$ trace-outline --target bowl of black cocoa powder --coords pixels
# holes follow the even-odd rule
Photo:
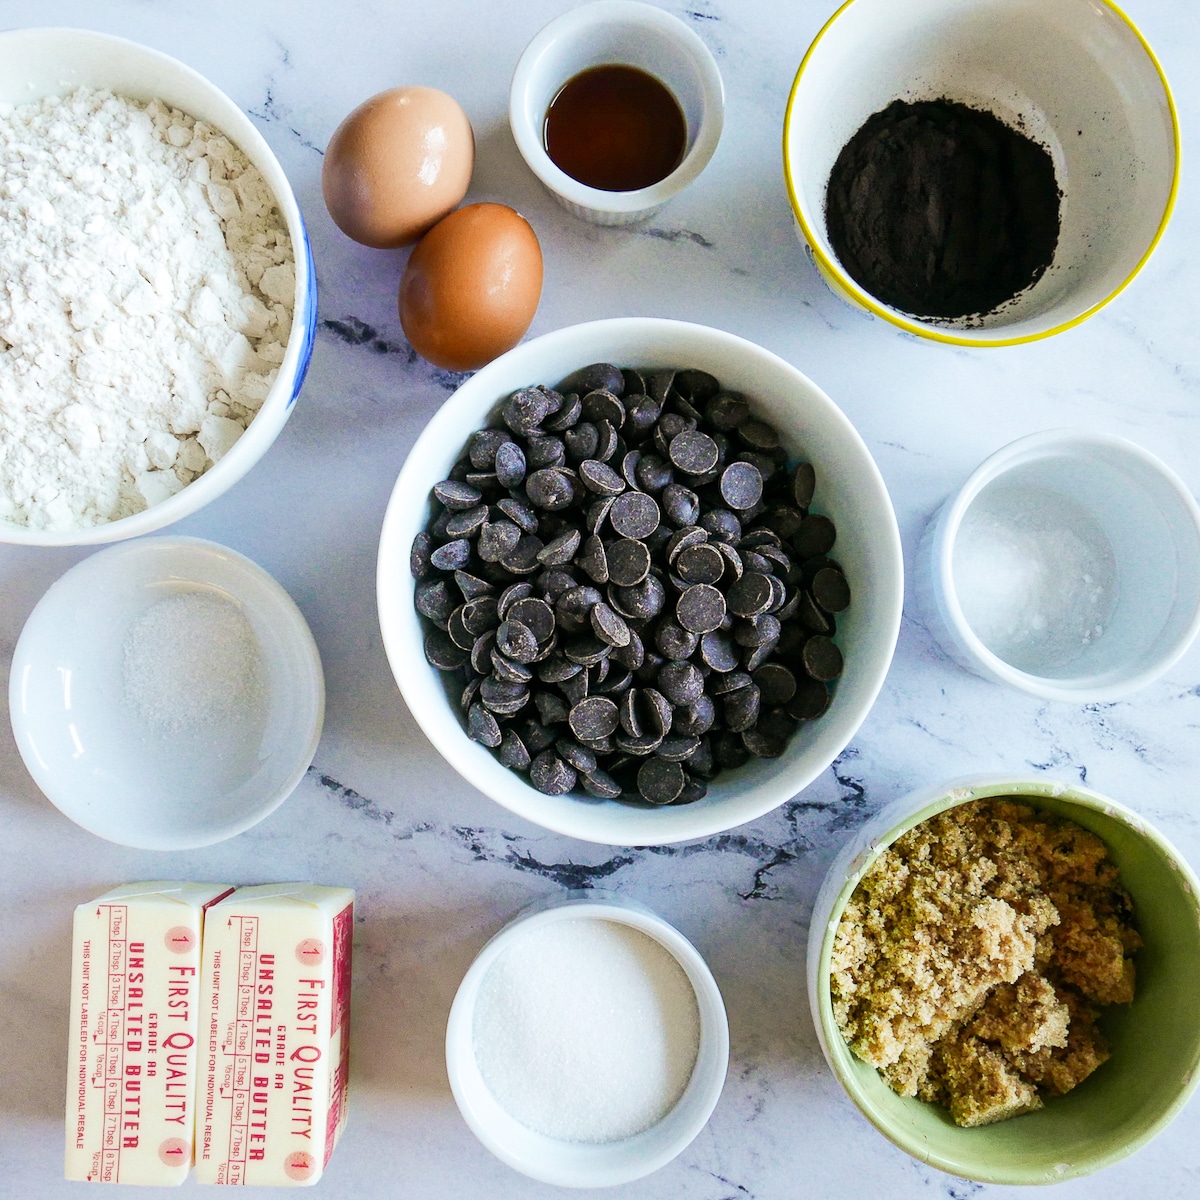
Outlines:
[[[849,744],[882,686],[897,639],[903,592],[901,545],[887,490],[865,444],[834,402],[790,364],[756,345],[719,330],[669,320],[622,318],[569,327],[521,345],[478,372],[451,397],[421,433],[397,480],[382,531],[378,570],[379,622],[392,671],[413,718],[446,761],[479,791],[537,824],[581,839],[613,845],[663,844],[713,835],[761,816],[811,784]]]
[[[1167,81],[1149,46],[1124,14],[1104,0],[912,0],[852,0],[823,28],[800,65],[787,108],[784,138],[785,176],[796,223],[818,269],[837,294],[912,333],[946,342],[978,346],[1023,343],[1070,328],[1110,301],[1132,280],[1157,243],[1171,214],[1178,179],[1179,129]]]

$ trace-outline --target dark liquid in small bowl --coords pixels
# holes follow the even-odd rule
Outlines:
[[[589,187],[614,192],[632,191],[657,184],[680,165],[687,147],[687,126],[683,111],[672,92],[654,76],[631,66],[612,64],[587,69],[569,80],[552,100],[544,122],[543,137],[548,156],[564,172]]]

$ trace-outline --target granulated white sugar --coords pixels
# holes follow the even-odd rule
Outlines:
[[[1000,658],[1019,669],[1038,675],[1072,664],[1105,631],[1116,600],[1116,564],[1108,538],[1088,512],[1068,498],[1048,488],[987,489],[967,511],[956,539],[953,560],[954,581],[965,619],[983,643]]]
[[[699,1013],[694,990],[676,959],[653,938],[621,922],[580,918],[540,924],[514,940],[496,960],[483,979],[476,1002],[473,1027],[474,1053],[484,1081],[501,1107],[529,1129],[569,1142],[602,1143],[625,1139],[659,1122],[676,1104],[691,1076],[699,1047]]]
[[[147,608],[131,625],[124,640],[124,696],[140,719],[157,734],[170,735],[224,723],[245,721],[247,714],[261,702],[262,686],[259,648],[254,632],[238,606],[219,595],[203,592],[188,592],[166,597]]]
[[[279,370],[291,328],[295,274],[290,236],[263,176],[219,130],[154,100],[146,105],[83,87],[63,98],[50,97],[19,107],[0,105],[0,496],[0,519],[34,528],[75,530],[134,514],[178,492],[227,453],[259,410]]]

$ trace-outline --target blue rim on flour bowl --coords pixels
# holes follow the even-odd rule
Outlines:
[[[783,132],[784,179],[800,237],[806,242],[821,274],[837,295],[909,332],[940,342],[973,347],[1011,345],[1046,337],[1077,325],[1115,297],[1136,276],[1162,236],[1173,208],[1179,181],[1180,138],[1176,111],[1164,73],[1147,42],[1126,15],[1108,0],[937,0],[848,0],[820,31],[800,64],[788,102]],[[987,316],[942,323],[915,317],[876,300],[843,269],[829,242],[825,222],[825,191],[837,154],[869,117],[897,99],[916,101],[943,97],[991,112],[1024,131],[1050,151],[1062,197],[1062,226],[1054,262],[1035,285]]]

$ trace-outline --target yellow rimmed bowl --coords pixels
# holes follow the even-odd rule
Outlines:
[[[1118,7],[1103,0],[848,0],[820,31],[799,67],[787,106],[783,139],[785,180],[798,229],[822,275],[837,294],[909,332],[938,341],[967,346],[1011,345],[1050,336],[1082,322],[1121,292],[1143,266],[1165,230],[1178,187],[1180,148],[1176,111],[1163,70],[1141,33]],[[951,321],[925,319],[893,308],[872,296],[842,267],[828,239],[825,217],[826,187],[838,153],[869,117],[897,99],[916,101],[943,97],[982,109],[1023,130],[1050,151],[1062,197],[1060,238],[1052,265],[1033,286],[990,314]]]

